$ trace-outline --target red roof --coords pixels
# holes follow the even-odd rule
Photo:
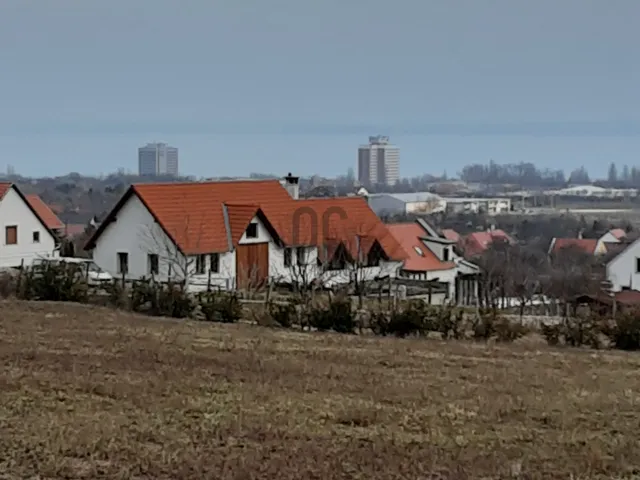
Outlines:
[[[590,239],[568,238],[554,238],[552,241],[553,244],[551,252],[558,252],[563,249],[568,248],[575,248],[589,254],[595,254],[598,243],[598,239]]]
[[[494,241],[505,241],[510,243],[514,243],[514,240],[502,230],[497,229],[491,231],[475,232],[465,236],[462,240],[465,255],[470,256],[475,256],[481,254],[489,248]]]
[[[2,199],[8,190],[12,187],[12,183],[6,182],[0,182],[0,200]]]
[[[434,271],[451,269],[456,265],[452,262],[442,262],[420,239],[427,234],[422,227],[416,223],[400,223],[396,224],[388,224],[387,227],[390,232],[402,247],[408,258],[404,262],[403,269],[415,272]]]
[[[610,232],[616,239],[621,240],[625,238],[627,236],[625,230],[620,228],[616,228],[611,230],[610,231]]]
[[[49,229],[54,230],[63,228],[64,224],[44,201],[36,194],[25,195],[26,200],[42,219]]]
[[[456,242],[460,241],[461,237],[459,233],[452,229],[444,229],[443,228],[442,233],[446,239]]]
[[[128,190],[88,243],[86,247],[91,248],[104,229],[113,219],[116,213],[132,195],[137,195],[162,227],[184,253],[193,254],[230,251],[229,235],[233,246],[237,244],[253,218],[258,215],[271,233],[286,245],[326,245],[329,240],[343,244],[354,254],[354,239],[359,237],[360,253],[369,249],[377,241],[390,259],[401,260],[405,258],[404,252],[382,222],[369,207],[365,199],[359,197],[294,200],[278,180],[259,181],[135,184]]]

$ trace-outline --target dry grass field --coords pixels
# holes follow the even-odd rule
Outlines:
[[[152,319],[77,305],[34,303],[0,303],[0,478],[76,479],[299,479],[556,478],[605,478],[628,476],[640,470],[640,356],[622,353],[551,349],[530,339],[511,346],[286,332],[245,325],[223,325]]]

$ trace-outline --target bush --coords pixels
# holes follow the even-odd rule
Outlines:
[[[393,335],[402,338],[413,335],[423,335],[427,333],[430,326],[426,304],[422,301],[409,302],[404,308],[395,309],[387,313],[383,312],[378,312],[373,315],[371,325],[375,334],[384,336],[389,335]]]
[[[31,300],[56,301],[81,302],[86,302],[88,298],[88,286],[81,267],[75,264],[65,263],[62,262],[57,264],[49,263],[45,263],[34,268],[25,271],[22,275],[19,296],[24,299]]]
[[[193,298],[188,294],[184,288],[171,284],[166,285],[162,285],[158,287],[157,307],[156,313],[161,316],[166,316],[176,318],[186,318],[192,316],[196,306]]]
[[[475,322],[473,326],[473,332],[474,338],[486,340],[493,338],[500,342],[512,342],[524,336],[529,333],[529,329],[524,325],[512,321],[499,315],[496,309],[482,310],[479,317]]]
[[[562,344],[574,347],[589,346],[593,348],[601,348],[601,334],[607,332],[606,325],[598,318],[594,316],[584,316],[586,317],[567,318],[562,323],[550,325],[542,324],[541,331],[546,340],[549,345],[557,345]],[[609,332],[613,335],[613,331]]]
[[[243,315],[243,309],[238,297],[235,293],[219,292],[207,292],[198,295],[198,302],[201,308],[205,320],[208,321],[224,323],[235,323],[241,319]]]
[[[339,333],[354,333],[356,326],[356,316],[352,308],[350,299],[341,297],[330,300],[328,307],[320,306],[312,307],[308,314],[308,324],[312,327],[320,331],[332,330]]]
[[[611,328],[607,329],[603,328],[604,332],[609,338],[612,345],[619,349],[631,351],[640,350],[640,312],[628,312],[621,315],[615,319],[615,323]]]
[[[274,303],[270,302],[268,306],[268,312],[272,319],[280,326],[286,328],[290,328],[295,322],[297,318],[296,311],[296,307],[293,303],[279,304]]]
[[[432,318],[430,329],[441,334],[443,339],[462,339],[465,335],[465,331],[464,310],[460,309],[456,309],[451,306],[445,306],[437,309],[434,313],[432,310],[429,314]]]
[[[12,296],[17,294],[18,288],[18,283],[15,275],[11,273],[7,272],[0,272],[0,298],[8,298]]]

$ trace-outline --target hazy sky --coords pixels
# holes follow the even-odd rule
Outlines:
[[[401,174],[456,172],[466,163],[494,158],[497,162],[532,161],[543,167],[570,169],[584,163],[593,173],[604,174],[609,161],[640,165],[640,29],[640,0],[326,0],[315,2],[300,0],[1,0],[0,15],[0,171],[9,163],[21,174],[95,173],[137,168],[137,147],[150,141],[166,141],[180,148],[181,171],[197,175],[242,175],[252,171],[336,175],[355,165],[357,146],[371,134],[389,134],[401,150]]]

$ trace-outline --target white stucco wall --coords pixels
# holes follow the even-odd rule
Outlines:
[[[10,188],[0,202],[0,267],[19,267],[24,260],[24,266],[29,266],[36,257],[54,255],[55,239],[48,231],[14,188]],[[17,226],[17,243],[13,245],[6,245],[6,228],[10,226]],[[33,232],[39,232],[39,242],[33,243]]]
[[[606,243],[620,243],[620,240],[614,236],[611,232],[607,232],[607,233],[603,235],[600,239],[601,242]]]
[[[614,291],[619,291],[623,288],[628,288],[634,290],[640,290],[640,273],[637,268],[638,259],[640,258],[640,240],[637,240],[629,246],[629,247],[610,262],[606,267],[607,280],[611,283]]]

